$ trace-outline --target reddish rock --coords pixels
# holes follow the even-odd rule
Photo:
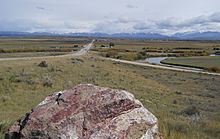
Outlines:
[[[11,127],[6,135],[6,138],[23,138],[27,139],[34,138],[42,139],[46,138],[57,139],[61,138],[64,139],[131,139],[158,139],[159,137],[157,121],[156,117],[147,110],[143,106],[139,101],[135,99],[133,95],[126,91],[100,87],[89,84],[81,84],[71,89],[56,93],[49,96],[31,111],[28,113]]]

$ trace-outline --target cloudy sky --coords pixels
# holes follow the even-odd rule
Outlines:
[[[58,33],[79,32],[92,32],[115,33],[128,33],[137,32],[171,34],[179,32],[187,32],[220,31],[220,0],[0,0],[0,31],[16,31],[39,32],[54,32]]]

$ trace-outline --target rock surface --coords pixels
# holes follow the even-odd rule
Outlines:
[[[81,84],[71,89],[61,92],[55,93],[47,97],[42,102],[14,124],[10,128],[6,134],[5,138],[23,138],[28,139],[32,138],[63,139],[159,139],[157,118],[146,109],[143,106],[139,101],[135,99],[133,95],[126,91],[100,87],[89,84]]]

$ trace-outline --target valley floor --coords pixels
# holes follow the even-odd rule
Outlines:
[[[148,109],[159,119],[160,130],[165,138],[174,139],[178,138],[182,139],[195,138],[219,138],[220,121],[219,117],[220,113],[220,96],[219,92],[220,88],[219,84],[220,80],[220,76],[205,75],[193,73],[187,73],[134,65],[124,64],[107,60],[104,60],[91,53],[90,54],[82,57],[68,57],[49,59],[21,60],[17,61],[0,61],[0,108],[1,132],[3,133],[9,125],[44,99],[44,97],[51,93],[69,88],[81,83],[91,83],[101,86],[127,90],[134,94],[144,105]],[[47,61],[48,67],[39,67],[38,64],[43,60]]]
[[[5,61],[0,61],[0,138],[4,138],[4,133],[10,125],[39,103],[49,94],[70,88],[81,83],[90,83],[100,86],[126,90],[134,94],[134,96],[142,102],[144,106],[158,118],[160,131],[165,139],[208,139],[206,138],[216,139],[220,139],[220,91],[220,76],[209,75],[189,72],[184,72],[139,65],[134,65],[127,63],[122,63],[101,57],[100,53],[104,54],[108,53],[123,52],[113,56],[121,56],[128,60],[133,58],[130,56],[136,56],[136,53],[149,51],[156,48],[162,51],[172,51],[179,46],[185,50],[187,45],[191,44],[194,50],[198,46],[207,51],[212,51],[212,46],[218,47],[216,43],[176,42],[148,42],[122,41],[119,43],[131,43],[131,45],[119,45],[112,49],[105,49],[101,50],[97,48],[98,46],[87,54],[82,56],[72,55],[53,57],[48,57],[28,59],[21,59]],[[83,44],[80,40],[75,40],[71,38],[67,39],[59,38],[59,41],[55,39],[50,40],[50,46],[45,42],[43,43],[48,50],[54,49],[55,45],[65,45],[65,50],[73,47],[72,41],[75,41],[81,45]],[[23,41],[12,41],[7,39],[5,43],[0,43],[0,47],[5,49],[7,44],[12,47],[9,51],[15,50],[17,42],[23,45]],[[31,50],[36,51],[42,42],[33,43],[28,40],[27,48],[29,43],[33,45]],[[62,52],[64,48],[60,46],[59,52]],[[83,40],[84,44],[89,42]],[[94,44],[99,46],[99,43]]]

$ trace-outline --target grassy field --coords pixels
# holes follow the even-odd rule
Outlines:
[[[0,38],[0,56],[1,58],[6,57],[24,57],[41,56],[60,55],[64,54],[79,50],[85,43],[89,43],[90,39],[86,38],[80,38],[64,37],[66,38],[60,37],[42,37],[34,38],[36,37],[28,38],[29,37],[21,38],[23,37],[17,38],[7,38],[2,37],[4,38]]]
[[[220,97],[219,92],[220,88],[219,84],[220,80],[219,76],[206,75],[200,74],[179,72],[131,65],[119,63],[101,59],[99,56],[99,51],[92,52],[88,55],[76,58],[77,57],[48,58],[28,60],[8,61],[0,61],[0,133],[1,131],[0,138],[3,138],[3,134],[11,124],[44,99],[48,94],[69,88],[81,83],[90,83],[101,86],[127,90],[135,95],[143,104],[150,111],[159,119],[160,130],[165,139],[209,139],[219,139],[220,135]],[[45,59],[49,67],[39,67],[38,64]]]
[[[102,53],[103,56],[110,55],[110,57],[118,58],[128,60],[136,60],[142,58],[150,57],[167,56],[175,56],[179,57],[192,56],[207,56],[210,54],[216,53],[220,53],[220,42],[218,41],[169,41],[151,40],[153,41],[147,40],[132,40],[114,39],[110,40],[102,39],[97,42],[96,41],[96,46],[93,51],[98,51]],[[112,48],[104,48],[100,46],[109,46],[110,41],[111,42],[112,42],[116,45]]]
[[[53,56],[62,55],[69,54],[72,52],[22,52],[18,53],[2,53],[0,54],[0,58],[12,58],[27,57],[36,57],[49,56]]]
[[[169,58],[162,61],[161,62],[165,64],[177,65],[184,66],[194,67],[206,69],[211,70],[216,70],[216,72],[220,72],[220,56],[205,56],[201,57],[191,57],[175,58]]]

